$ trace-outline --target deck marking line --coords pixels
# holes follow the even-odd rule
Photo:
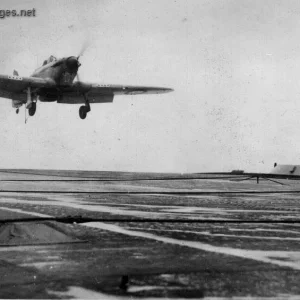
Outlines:
[[[249,259],[277,265],[283,267],[288,267],[293,269],[300,270],[300,251],[273,251],[251,250],[240,249],[225,247],[220,247],[207,244],[200,242],[181,240],[172,238],[164,237],[144,232],[125,229],[119,226],[105,223],[101,222],[89,222],[83,223],[81,225],[89,227],[97,228],[127,235],[131,236],[144,238],[159,241],[166,243],[182,246],[184,246],[200,250],[228,255],[239,257],[245,259]],[[277,260],[276,257],[281,258],[287,258],[291,260],[289,261]]]

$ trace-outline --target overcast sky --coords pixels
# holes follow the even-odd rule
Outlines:
[[[235,168],[253,171],[270,171],[274,162],[300,164],[300,2],[283,0],[236,0],[232,1],[174,0],[30,1],[2,1],[0,9],[36,9],[36,17],[0,19],[0,74],[11,74],[15,68],[21,76],[29,76],[49,55],[62,56],[78,55],[83,44],[87,41],[91,43],[81,59],[80,76],[82,81],[117,84],[165,86],[176,89],[173,93],[160,95],[117,96],[112,104],[92,104],[92,110],[85,121],[78,117],[79,105],[67,105],[52,103],[38,103],[37,114],[24,125],[24,106],[17,116],[9,100],[1,98],[0,120],[1,126],[0,168],[33,168],[173,172],[230,171]]]

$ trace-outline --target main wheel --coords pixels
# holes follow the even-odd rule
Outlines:
[[[16,114],[20,113],[19,112],[19,108],[16,109]]]
[[[36,111],[36,102],[33,102],[31,105],[31,106],[28,110],[30,116],[34,116],[34,115]]]
[[[81,106],[79,110],[79,115],[81,119],[85,119],[87,115],[87,110],[85,106]]]

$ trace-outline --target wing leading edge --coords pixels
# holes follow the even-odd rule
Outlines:
[[[159,94],[171,92],[173,91],[173,89],[161,87],[134,86],[115,85],[86,83],[80,82],[75,82],[71,87],[66,89],[63,93],[63,98],[58,101],[58,103],[75,104],[84,103],[83,93],[89,98],[91,103],[105,103],[113,101],[114,96],[119,95],[129,95],[152,94]]]

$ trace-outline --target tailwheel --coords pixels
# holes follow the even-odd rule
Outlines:
[[[86,106],[81,106],[79,110],[79,115],[81,119],[85,119],[87,115],[87,113],[88,111]]]
[[[34,115],[36,111],[36,102],[32,102],[31,106],[28,110],[30,116],[34,116]]]

